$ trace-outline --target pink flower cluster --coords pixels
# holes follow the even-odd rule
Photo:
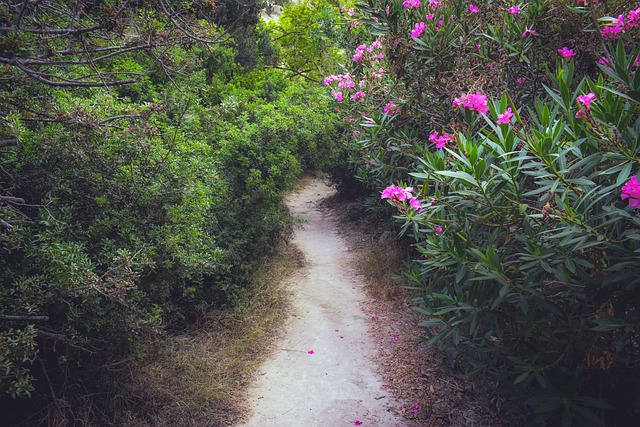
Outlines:
[[[416,8],[420,7],[421,4],[420,0],[406,0],[403,2],[403,6],[406,8]]]
[[[375,50],[379,49],[383,46],[380,41],[375,41],[368,46],[365,44],[359,45],[356,49],[353,58],[352,58],[354,62],[359,62],[363,59],[365,52],[369,53],[373,53]],[[374,56],[378,59],[384,58],[384,54],[385,53],[381,52]]]
[[[504,113],[500,114],[498,114],[498,117],[497,124],[510,124],[511,122],[511,118],[515,115],[512,110],[511,108],[507,108]]]
[[[382,191],[381,195],[381,199],[389,199],[396,204],[402,202],[406,202],[408,201],[411,208],[419,212],[423,212],[423,208],[420,200],[413,196],[413,187],[404,188],[400,186],[390,185]]]
[[[606,40],[614,40],[619,38],[621,34],[632,29],[632,28],[640,26],[640,8],[629,11],[626,16],[621,14],[601,30],[602,37]]]
[[[576,99],[577,102],[584,105],[584,107],[588,112],[590,109],[591,104],[596,98],[596,97],[595,93],[590,92],[589,94],[577,96]],[[577,119],[581,119],[584,116],[585,112],[580,108],[576,114],[575,116]]]
[[[469,6],[469,11],[472,13],[478,13],[479,11],[479,10],[478,6],[471,4]]]
[[[434,131],[434,132],[430,134],[429,139],[430,142],[435,144],[435,147],[438,149],[442,148],[450,141],[452,141],[456,138],[452,135],[447,133],[442,134],[444,135],[439,135],[438,131]]]
[[[327,76],[324,80],[324,85],[330,85],[337,80],[338,84],[337,87],[338,91],[332,89],[332,96],[339,102],[343,101],[343,94],[342,89],[350,89],[355,87],[355,83],[353,80],[351,75],[349,73],[341,75],[333,75]]]
[[[414,38],[418,38],[425,31],[426,27],[425,23],[424,22],[420,22],[415,24],[413,31],[412,29],[411,37]]]
[[[516,5],[517,6],[513,6],[508,9],[508,13],[512,14],[514,17],[519,13],[520,9],[520,7]]]
[[[470,110],[471,111],[475,111],[484,116],[489,110],[486,96],[479,92],[474,93],[476,94],[462,94],[459,98],[455,98],[453,102],[453,106],[461,106]]]
[[[386,113],[390,116],[394,114],[396,114],[400,112],[400,108],[397,107],[395,103],[391,102],[390,102],[386,104],[383,109],[384,113]]]
[[[574,51],[566,47],[564,47],[562,48],[557,50],[558,54],[563,57],[566,58],[571,58],[576,55]]]
[[[624,200],[629,199],[629,206],[640,209],[640,183],[638,180],[637,176],[633,176],[622,188],[622,192],[621,199]]]

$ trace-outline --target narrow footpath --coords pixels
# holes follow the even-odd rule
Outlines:
[[[255,381],[249,392],[249,400],[252,410],[247,422],[237,427],[277,427],[310,426],[334,427],[354,425],[384,427],[403,427],[408,424],[388,410],[398,404],[383,387],[382,381],[376,373],[376,343],[367,330],[372,320],[363,310],[365,297],[360,282],[353,270],[345,242],[338,233],[336,220],[330,211],[320,207],[320,201],[333,194],[333,190],[318,179],[314,179],[301,190],[290,195],[287,203],[293,215],[303,220],[302,228],[296,229],[293,242],[305,255],[305,267],[300,274],[290,278],[287,282],[292,301],[292,312],[275,352],[259,370]]]

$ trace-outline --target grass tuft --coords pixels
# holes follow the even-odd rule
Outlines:
[[[287,245],[269,259],[262,263],[244,300],[232,311],[214,311],[207,313],[193,330],[183,335],[168,337],[155,345],[152,355],[132,369],[128,390],[119,390],[122,401],[115,424],[133,426],[217,426],[232,425],[242,420],[247,415],[246,390],[252,379],[252,374],[271,352],[275,338],[280,332],[289,311],[288,295],[282,284],[286,276],[303,265],[303,257],[297,248]]]

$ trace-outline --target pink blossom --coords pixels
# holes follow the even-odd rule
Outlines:
[[[607,57],[603,57],[598,60],[598,62],[599,64],[609,69],[613,69],[611,67],[611,59]]]
[[[453,135],[446,133],[440,136],[438,132],[434,131],[429,137],[429,141],[435,144],[436,148],[439,149],[444,147],[448,142],[453,140],[454,139]]]
[[[443,232],[443,228],[441,226],[437,226],[431,229],[433,230],[433,231],[439,234]]]
[[[439,7],[440,1],[441,0],[429,0],[429,6],[434,10]]]
[[[525,27],[525,30],[522,35],[522,38],[526,37],[528,34],[533,35],[537,34],[536,33],[536,30],[532,29],[530,29],[527,27]]]
[[[354,419],[354,424],[355,426],[359,426],[363,424],[362,421],[361,421],[357,419],[355,421]]]
[[[314,350],[310,350],[306,353],[310,355],[311,355],[315,354]]]
[[[453,106],[461,106],[468,109],[472,111],[476,111],[482,115],[485,115],[489,110],[487,102],[486,96],[479,92],[474,93],[476,94],[462,94],[459,98],[455,98],[453,102]]]
[[[512,14],[515,17],[518,13],[520,11],[520,7],[516,5],[517,6],[512,6],[512,7],[508,9],[508,13]]]
[[[392,335],[391,341],[397,341],[398,339],[398,337],[394,335],[393,337]]]
[[[621,200],[629,199],[629,206],[640,209],[640,183],[637,178],[637,176],[633,176],[622,188]]]
[[[361,51],[356,51],[356,52],[352,58],[354,62],[358,62],[362,59],[363,55],[363,52]]]
[[[398,201],[402,202],[413,198],[412,191],[413,193],[413,188],[411,187],[404,188],[400,186],[395,186],[392,184],[383,190],[381,196],[382,199],[389,199],[393,201]]]
[[[376,322],[377,320],[378,319],[374,316],[372,316],[371,319],[372,322]]]
[[[416,198],[412,198],[410,201],[410,206],[414,209],[421,213],[423,210],[423,208],[420,200]]]
[[[355,15],[355,11],[354,8],[350,8],[347,12],[347,13],[349,16],[353,16]]]
[[[435,16],[433,13],[430,13],[425,15],[425,19],[430,20],[434,19],[434,15]]]
[[[575,57],[575,52],[572,50],[566,47],[564,47],[562,48],[557,50],[558,54],[563,57],[566,58],[572,58],[574,55]]]
[[[420,23],[416,23],[413,30],[412,29],[411,37],[414,38],[418,38],[424,31],[426,27],[425,23],[423,22],[418,22]]]
[[[581,95],[576,98],[576,102],[577,101],[585,105],[586,110],[590,110],[591,101],[592,103],[596,98],[596,97],[595,93],[591,92],[585,95]]]
[[[363,102],[364,102],[365,94],[363,91],[357,91],[353,96],[352,94],[352,99],[355,101],[360,100]]]
[[[472,13],[478,13],[479,11],[479,10],[478,6],[471,4],[469,6],[469,11]]]
[[[516,79],[516,82],[520,84],[521,84],[527,81],[526,77],[520,77]]]
[[[392,103],[394,102],[390,102],[386,104],[383,109],[384,112],[390,115],[394,114],[394,109],[396,108],[396,104]]]
[[[604,39],[607,40],[614,40],[620,37],[620,35],[622,32],[623,28],[618,26],[606,26],[601,30],[601,34]]]
[[[478,52],[482,51],[481,50],[481,44],[476,44],[475,46]]]
[[[498,114],[498,117],[497,124],[509,124],[511,123],[511,119],[514,115],[514,114],[511,108],[507,108],[507,109],[504,113],[500,114]]]
[[[584,111],[580,110],[578,110],[575,115],[576,120],[577,119],[581,119],[584,115]]]
[[[420,0],[406,0],[403,2],[403,6],[406,8],[416,8],[420,7]]]
[[[417,402],[415,402],[413,406],[413,409],[410,410],[411,413],[417,414],[419,409],[420,409],[420,404]]]
[[[381,47],[381,43],[378,41],[376,41],[372,43],[367,49],[368,52],[372,52],[372,51]]]
[[[343,96],[342,92],[331,91],[335,99],[339,102],[343,101]]]

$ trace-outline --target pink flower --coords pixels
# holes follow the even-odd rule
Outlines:
[[[519,6],[516,5],[508,9],[508,13],[512,14],[515,17],[518,13],[520,10]]]
[[[392,102],[390,102],[386,104],[383,109],[384,112],[390,115],[393,115],[395,111],[396,106],[397,105]]]
[[[415,402],[413,406],[413,409],[410,410],[411,413],[417,414],[419,409],[420,409],[420,404],[417,402]]]
[[[433,230],[433,231],[439,234],[443,232],[443,228],[441,226],[437,226],[431,229]]]
[[[581,119],[584,115],[584,112],[582,110],[578,110],[575,115],[576,120],[577,119]]]
[[[575,52],[572,50],[566,47],[564,47],[562,48],[557,50],[558,54],[563,57],[566,58],[572,58],[574,55],[575,57]]]
[[[413,188],[411,187],[404,188],[399,186],[395,186],[392,184],[383,190],[381,195],[381,199],[389,199],[395,202],[396,201],[403,202],[409,200],[413,198],[412,191],[413,193]]]
[[[424,31],[426,27],[425,23],[423,22],[419,22],[421,23],[416,23],[413,30],[412,29],[411,37],[414,38],[418,38]]]
[[[536,30],[532,29],[530,29],[527,27],[525,27],[525,30],[522,35],[522,38],[526,37],[528,34],[533,35],[537,34],[536,33]]]
[[[358,62],[362,59],[363,55],[363,52],[361,51],[357,51],[352,58],[354,62]]]
[[[354,424],[355,426],[359,426],[363,424],[362,421],[361,421],[357,419],[355,421],[354,419]]]
[[[406,8],[415,8],[420,7],[420,0],[406,0],[403,2],[403,6]]]
[[[633,176],[622,188],[621,200],[629,199],[629,206],[640,209],[640,183],[637,178],[637,176]]]
[[[516,79],[516,82],[520,84],[521,84],[527,81],[526,77],[520,77]]]
[[[596,95],[592,92],[589,93],[585,95],[581,95],[576,98],[576,102],[577,101],[585,105],[586,110],[590,110],[591,101],[592,102],[596,99]]]
[[[420,200],[416,198],[412,198],[410,201],[410,206],[414,209],[418,211],[420,214],[423,210],[423,208]]]
[[[355,101],[360,100],[363,102],[364,102],[365,94],[363,91],[357,91],[353,96],[352,94],[352,99]]]
[[[439,149],[444,147],[448,142],[453,140],[454,139],[453,135],[446,133],[440,136],[438,132],[434,131],[429,137],[429,141],[435,144],[436,148]]]
[[[425,19],[430,20],[434,19],[434,14],[432,13],[428,13],[430,14],[426,14]]]
[[[331,91],[335,99],[340,102],[343,101],[343,96],[342,92]]]
[[[355,15],[355,11],[354,8],[350,8],[347,12],[349,16],[353,16]]]
[[[482,51],[481,50],[481,44],[476,44],[475,46],[478,52]]]
[[[315,354],[314,350],[310,350],[306,353],[310,355],[311,355]]]
[[[500,114],[498,114],[498,117],[497,124],[509,124],[511,123],[511,119],[514,115],[514,114],[511,108],[507,108],[507,109],[504,113]]]
[[[393,337],[392,335],[391,341],[397,341],[398,339],[398,337],[394,335]]]
[[[472,111],[476,111],[482,115],[485,115],[489,110],[487,102],[486,96],[479,92],[474,93],[476,94],[462,94],[459,98],[455,98],[453,102],[453,106],[461,106],[468,109]]]
[[[374,316],[370,318],[372,319],[371,320],[372,322],[376,322],[377,320],[378,319]]]
[[[471,4],[469,6],[469,11],[472,13],[478,13],[479,11],[479,10],[478,6]]]

